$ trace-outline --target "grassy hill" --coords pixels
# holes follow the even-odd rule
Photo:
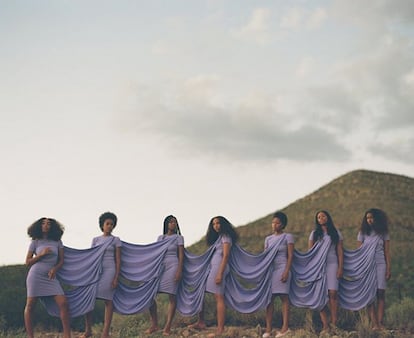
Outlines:
[[[344,236],[344,248],[352,249],[356,248],[356,238],[361,221],[366,209],[373,207],[380,208],[386,211],[390,219],[391,252],[392,260],[392,276],[387,291],[387,306],[397,305],[402,298],[407,297],[414,299],[414,262],[410,255],[414,241],[414,178],[392,174],[361,170],[357,170],[344,175],[323,186],[316,191],[296,201],[282,209],[290,217],[286,231],[295,234],[295,246],[298,250],[305,251],[307,247],[308,236],[314,227],[314,218],[316,211],[323,209],[328,210],[332,216],[335,223]],[[23,326],[22,313],[24,307],[26,294],[25,287],[25,280],[26,268],[22,265],[0,266],[0,331]],[[264,237],[271,233],[271,221],[272,213],[277,210],[271,210],[269,214],[255,221],[237,228],[240,235],[240,245],[245,249],[253,253],[262,252]],[[49,317],[41,310],[35,315],[39,323],[43,323],[43,327],[55,327],[59,325],[57,319]],[[192,253],[203,253],[206,249],[206,245],[203,239],[188,248]],[[242,316],[243,320],[235,324],[243,323],[250,317]],[[98,312],[97,318],[103,319],[102,310]],[[75,323],[74,327],[81,327],[80,323]],[[136,320],[133,316],[131,320]]]
[[[373,207],[380,208],[386,211],[390,221],[391,250],[392,264],[392,275],[387,292],[387,298],[391,301],[405,296],[414,298],[414,262],[411,258],[412,246],[414,242],[414,179],[406,176],[362,170],[357,170],[348,173],[332,181],[310,194],[292,203],[281,210],[288,215],[288,224],[286,231],[295,235],[295,248],[302,251],[307,250],[308,237],[314,226],[315,213],[321,209],[329,211],[337,228],[341,230],[344,237],[344,247],[348,249],[355,249],[357,244],[356,237],[365,211]],[[240,238],[240,245],[247,250],[254,253],[262,251],[264,238],[271,233],[271,220],[273,211],[269,214],[249,224],[237,228]],[[188,248],[191,252],[200,253],[206,249],[205,240],[201,240]]]

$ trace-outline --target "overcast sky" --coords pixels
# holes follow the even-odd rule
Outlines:
[[[161,232],[164,217],[172,213],[177,217],[187,246],[204,237],[210,217],[222,214],[238,227],[282,208],[351,170],[364,169],[414,176],[414,4],[413,0],[327,1],[170,0],[132,1],[44,0],[34,1],[0,0],[0,199],[4,239],[0,249],[0,265],[23,264],[29,243],[26,227],[42,216],[53,217],[65,224],[64,245],[76,248],[88,248],[93,237],[99,235],[98,218],[103,211],[114,211],[120,220],[114,234],[131,243],[144,244],[154,242]]]

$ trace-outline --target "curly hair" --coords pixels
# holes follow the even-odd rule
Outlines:
[[[381,235],[387,234],[388,232],[388,219],[387,215],[383,210],[376,208],[371,208],[366,211],[362,220],[360,230],[362,234],[365,234],[370,235],[370,234],[373,230],[377,233]],[[369,213],[373,215],[374,222],[372,225],[368,224],[367,220],[367,216]]]
[[[283,226],[283,230],[287,225],[288,221],[287,215],[284,213],[280,211],[278,211],[273,214],[273,218],[278,218]]]
[[[103,230],[103,226],[106,220],[109,219],[113,221],[113,228],[115,228],[117,223],[117,217],[114,213],[110,212],[104,212],[106,213],[101,214],[99,218],[99,226],[102,232]]]
[[[171,220],[175,219],[177,223],[176,230],[175,228],[175,233],[181,235],[181,233],[177,218],[171,214],[164,219],[163,226],[163,234],[167,234],[168,232],[168,225]]]
[[[207,245],[211,246],[218,238],[220,234],[225,234],[231,237],[233,243],[235,243],[238,239],[238,235],[234,227],[225,217],[221,216],[215,216],[210,220],[208,228],[206,235],[206,239]],[[218,219],[220,224],[220,233],[216,232],[213,227],[213,223],[214,219]]]
[[[331,215],[325,210],[320,210],[316,212],[315,217],[315,230],[313,236],[313,241],[315,242],[323,237],[323,232],[321,224],[319,224],[318,219],[317,217],[319,213],[324,213],[327,217],[327,232],[330,237],[332,241],[335,245],[339,242],[339,237],[338,232],[333,222]]]
[[[42,224],[45,220],[49,220],[50,228],[47,234],[47,239],[51,240],[58,241],[60,240],[64,232],[64,226],[53,218],[42,217],[29,226],[27,232],[28,236],[32,238],[34,240],[39,239],[43,239]]]

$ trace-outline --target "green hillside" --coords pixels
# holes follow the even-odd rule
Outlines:
[[[390,302],[404,296],[414,298],[414,260],[410,259],[414,240],[414,178],[392,174],[361,170],[357,170],[346,174],[332,181],[310,194],[281,209],[287,214],[289,219],[286,231],[294,234],[297,249],[303,251],[307,249],[308,236],[314,227],[314,217],[317,210],[324,209],[329,211],[336,225],[341,231],[344,237],[344,247],[348,249],[356,249],[356,238],[365,210],[373,207],[380,208],[386,211],[390,220],[391,252],[392,258],[392,275],[387,292],[387,298]],[[264,238],[271,233],[271,220],[273,211],[266,216],[246,225],[237,228],[240,238],[240,245],[247,250],[254,253],[262,251]],[[188,248],[191,252],[200,253],[206,249],[205,241],[202,240]]]
[[[345,248],[352,249],[356,248],[356,238],[360,223],[366,209],[373,207],[380,208],[386,211],[390,219],[391,250],[392,260],[392,276],[387,291],[387,307],[407,296],[414,300],[414,262],[409,254],[412,250],[412,243],[414,243],[414,178],[392,174],[361,170],[357,170],[344,175],[327,184],[311,194],[294,202],[282,209],[290,217],[286,231],[294,234],[296,242],[295,247],[302,251],[306,250],[309,235],[314,226],[314,217],[317,210],[325,209],[329,211],[336,225],[341,231],[345,238],[344,243]],[[26,268],[22,265],[0,266],[0,331],[23,326],[23,310],[26,296],[25,283]],[[270,210],[269,214],[251,223],[237,228],[240,235],[240,245],[245,249],[254,253],[262,251],[264,239],[271,231],[271,221],[272,213],[277,210]],[[50,317],[40,308],[36,315],[37,320],[45,326],[57,327],[59,323],[57,319]],[[207,249],[203,239],[188,248],[193,253],[202,253]],[[97,318],[103,318],[102,311]],[[75,327],[81,324],[75,323]]]

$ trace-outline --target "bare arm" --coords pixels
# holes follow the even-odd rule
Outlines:
[[[314,245],[314,241],[313,240],[309,240],[308,243],[308,250],[310,250]]]
[[[176,282],[180,281],[182,277],[182,273],[184,257],[184,247],[183,245],[179,245],[178,248],[178,261],[179,261],[177,270],[176,274],[175,279]]]
[[[387,280],[391,278],[391,266],[390,247],[390,240],[385,240],[384,243],[384,252],[386,264],[386,278]]]
[[[361,241],[357,241],[358,248],[360,248],[361,247],[363,242]]]
[[[290,268],[291,268],[292,262],[293,257],[294,245],[293,243],[288,243],[287,252],[287,261],[285,269],[282,275],[281,281],[284,282],[285,282],[288,280]]]
[[[223,276],[223,274],[227,265],[230,253],[230,249],[231,247],[230,243],[223,243],[223,255],[219,270],[216,277],[216,284],[221,284]]]
[[[343,241],[341,240],[339,240],[337,244],[336,250],[337,252],[338,264],[337,277],[338,279],[342,278],[343,274],[343,260],[344,262],[343,253]]]
[[[29,251],[27,254],[25,264],[29,267],[39,261],[44,256],[50,253],[51,253],[51,249],[48,247],[47,247],[40,253],[36,255],[35,254],[33,251]]]
[[[118,285],[118,280],[120,272],[121,264],[121,247],[116,247],[115,250],[115,273],[114,278],[112,282],[112,288],[116,288]]]

